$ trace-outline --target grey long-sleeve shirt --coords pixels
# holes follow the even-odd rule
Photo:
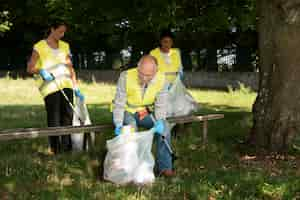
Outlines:
[[[127,101],[126,87],[127,71],[123,71],[120,75],[117,85],[116,93],[115,95],[114,102],[113,117],[113,121],[116,126],[122,126],[124,117],[125,108]],[[168,84],[166,83],[161,91],[157,94],[154,105],[154,113],[155,117],[157,120],[161,119],[165,119],[167,114],[168,89]],[[146,86],[141,86],[142,95],[146,92],[147,88],[144,87]],[[148,86],[152,84],[155,80],[155,76],[148,84]]]

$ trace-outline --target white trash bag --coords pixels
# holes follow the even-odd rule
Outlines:
[[[177,77],[174,82],[170,90],[169,91],[168,102],[167,115],[168,117],[172,117],[183,116],[188,115],[195,111],[199,110],[199,105],[194,99],[188,91],[182,82],[179,77]]]
[[[143,184],[141,185],[153,183],[155,178],[153,170],[154,166],[154,159],[151,151],[153,140],[153,136],[154,134],[152,128],[148,131],[138,132],[127,132],[120,135],[106,142],[107,152],[104,163],[104,179],[112,182],[116,184],[124,184],[128,183]]]
[[[74,126],[87,125],[91,125],[91,121],[89,115],[86,104],[82,101],[78,97],[74,95],[74,99],[75,105],[74,107],[75,111],[73,114],[73,120],[72,125]],[[71,135],[72,147],[73,150],[77,151],[81,151],[83,150],[85,145],[84,142],[84,133],[77,133]],[[92,143],[93,143],[95,139],[95,135],[94,132],[92,132],[88,134],[90,134]],[[87,144],[86,145],[87,150],[89,148]]]

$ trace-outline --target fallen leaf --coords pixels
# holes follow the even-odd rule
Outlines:
[[[188,148],[192,150],[196,150],[197,149],[197,145],[193,144],[190,144]]]
[[[65,186],[71,186],[73,182],[73,180],[70,175],[71,174],[66,174],[61,180],[61,184]]]
[[[188,168],[185,168],[183,171],[184,174],[188,174],[190,172]]]
[[[241,156],[241,160],[244,160],[242,161],[247,160],[252,160],[256,159],[256,156],[252,156],[246,155],[242,157]]]

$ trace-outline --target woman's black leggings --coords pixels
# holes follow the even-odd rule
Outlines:
[[[47,119],[48,127],[52,127],[67,126],[72,125],[73,115],[73,111],[71,107],[66,99],[61,92],[62,91],[57,91],[57,92],[50,94],[44,98],[47,114]],[[57,153],[61,151],[69,151],[72,149],[71,136],[69,135],[64,135],[60,137],[58,136],[49,136],[49,141],[51,150],[55,153]],[[71,103],[73,103],[73,90],[71,89],[65,88],[63,90],[66,95]]]

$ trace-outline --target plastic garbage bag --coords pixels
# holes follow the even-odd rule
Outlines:
[[[73,114],[73,120],[72,125],[74,126],[87,125],[91,125],[91,121],[89,115],[86,104],[82,101],[80,101],[79,97],[78,97],[74,95],[74,104],[75,102],[74,108],[75,110]],[[88,144],[84,144],[85,141],[86,143],[84,136],[86,134],[90,134],[91,139],[92,143],[94,143],[95,137],[95,133],[93,132],[90,133],[80,133],[72,134],[71,137],[72,145],[72,149],[76,151],[83,151],[85,146],[87,151],[88,147],[89,149]]]
[[[153,131],[152,129],[148,131],[128,133],[124,133],[106,142],[106,146],[108,151],[105,158],[104,165],[104,179],[112,182],[118,184],[134,183],[137,184],[149,184],[153,183],[155,178],[153,170],[154,166],[154,159],[151,151],[153,140]]]
[[[198,110],[199,109],[199,105],[194,99],[188,91],[182,82],[179,77],[177,77],[169,91],[168,101],[167,116],[170,117],[174,117],[188,115]]]

